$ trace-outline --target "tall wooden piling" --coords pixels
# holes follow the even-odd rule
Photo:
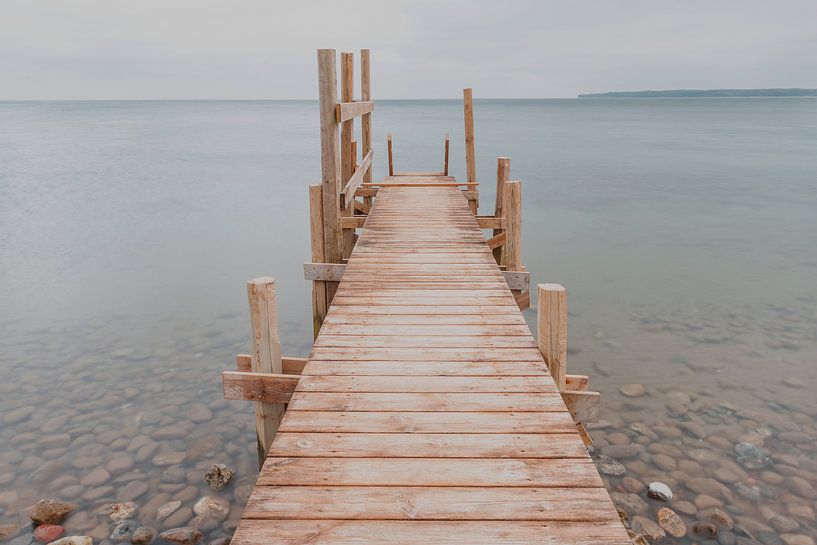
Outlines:
[[[276,305],[275,280],[269,277],[262,277],[247,282],[247,290],[253,339],[251,367],[253,373],[282,373],[282,362]],[[256,425],[259,468],[264,460],[277,431],[285,409],[283,403],[274,403],[256,402]]]
[[[538,284],[537,289],[538,306],[537,313],[537,343],[553,379],[560,391],[566,391],[567,326],[567,293],[564,287],[558,284]]]
[[[463,90],[464,116],[465,149],[466,155],[466,162],[467,182],[472,183],[477,183],[476,174],[475,143],[474,134],[473,100],[471,87]],[[475,186],[469,187],[475,198],[469,198],[469,205],[473,214],[477,214],[478,204],[478,191]]]
[[[510,179],[510,157],[497,157],[497,164],[496,188],[495,209],[494,217],[503,218],[503,202],[505,189],[505,185]],[[504,257],[505,252],[502,245],[493,250],[494,257],[499,265],[504,264]],[[492,234],[495,236],[501,233],[504,229],[494,229]]]
[[[394,176],[393,159],[393,153],[392,134],[388,132],[387,137],[387,144],[388,166],[388,170],[389,176]]]
[[[325,263],[322,205],[323,201],[321,184],[310,185],[309,194],[311,257],[313,263]],[[313,280],[312,287],[313,332],[316,339],[323,323],[328,307],[326,281]]]
[[[339,217],[340,163],[340,152],[338,144],[338,126],[336,120],[337,90],[336,63],[336,52],[332,49],[320,49],[318,54],[319,98],[320,116],[322,191],[322,212],[324,247],[324,260],[328,263],[342,263],[342,248],[341,227]],[[328,301],[330,304],[338,284],[330,282],[326,284]]]
[[[343,187],[352,176],[355,170],[356,156],[356,147],[353,140],[354,126],[354,118],[341,122],[340,134],[341,154],[341,170],[340,187]],[[344,52],[341,55],[341,102],[348,103],[353,102],[354,76],[354,53]],[[343,258],[347,259],[351,254],[354,244],[354,229],[349,229],[342,230]],[[341,216],[349,216],[354,215],[354,206],[346,206],[341,212]]]
[[[361,101],[367,101],[371,100],[370,54],[370,49],[361,49],[360,53],[361,57],[360,64],[361,92]],[[361,156],[364,157],[372,150],[371,125],[371,113],[362,114],[361,121],[361,141],[362,145]],[[372,169],[370,168],[365,172],[363,182],[366,183],[371,183],[372,179]]]
[[[448,133],[446,133],[444,143],[444,162],[443,175],[448,177],[449,167],[449,157],[450,137]]]

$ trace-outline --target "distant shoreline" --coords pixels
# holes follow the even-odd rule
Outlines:
[[[724,97],[728,98],[739,97],[817,97],[817,89],[799,88],[771,88],[767,89],[715,89],[705,90],[689,89],[630,91],[581,94],[576,97],[580,99],[589,98],[687,98],[710,97]]]

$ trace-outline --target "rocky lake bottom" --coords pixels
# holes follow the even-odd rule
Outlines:
[[[49,540],[60,531],[48,528],[35,535],[29,513],[39,500],[52,499],[70,504],[70,512],[61,522],[66,536],[88,536],[99,545],[121,542],[148,543],[162,532],[179,527],[194,527],[203,535],[165,536],[172,542],[226,543],[234,531],[257,476],[253,410],[251,404],[221,400],[219,371],[230,367],[236,353],[246,351],[243,317],[226,313],[210,324],[168,324],[166,337],[134,349],[126,341],[141,325],[122,316],[90,323],[53,324],[47,329],[27,331],[5,322],[2,353],[13,356],[15,371],[0,386],[0,542],[20,545]],[[770,308],[744,316],[707,313],[706,319],[678,311],[643,312],[630,320],[640,350],[628,354],[626,340],[598,329],[581,316],[573,317],[569,370],[591,375],[591,387],[603,392],[601,421],[588,427],[594,441],[590,450],[605,483],[637,543],[811,545],[817,538],[817,407],[813,368],[817,342],[817,323],[813,301],[804,300],[786,307]],[[213,489],[204,478],[214,464],[225,464],[236,476],[221,489]]]

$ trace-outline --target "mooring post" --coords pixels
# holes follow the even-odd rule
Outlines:
[[[251,365],[252,373],[282,373],[282,363],[275,294],[275,280],[268,276],[251,280],[247,284],[247,289],[253,339],[253,347]],[[259,467],[262,466],[276,433],[285,410],[285,404],[256,402],[256,425]]]
[[[496,179],[495,218],[503,218],[503,202],[505,189],[505,185],[510,179],[510,158],[506,157],[497,157],[497,175]],[[499,265],[504,264],[504,253],[503,246],[493,249],[493,255]],[[500,234],[504,229],[493,229],[493,236]]]
[[[537,325],[538,346],[552,377],[560,392],[564,392],[566,388],[567,327],[567,293],[565,288],[559,284],[538,284],[537,289],[538,294]]]
[[[446,133],[444,143],[444,164],[443,175],[448,177],[449,163],[449,157],[450,137],[448,133]]]
[[[310,232],[311,238],[311,257],[313,263],[325,263],[322,205],[322,184],[317,184],[309,187]],[[328,310],[327,292],[326,282],[317,280],[312,282],[313,333],[316,339]]]
[[[340,165],[338,138],[338,126],[336,118],[337,93],[336,54],[334,49],[320,49],[318,55],[321,153],[322,189],[322,211],[324,246],[324,261],[328,263],[342,263],[342,231],[339,217]],[[328,303],[330,303],[337,288],[337,282],[328,282],[326,286]]]
[[[467,182],[474,183],[477,181],[476,176],[475,153],[474,128],[473,107],[472,88],[463,89],[464,117],[465,141]],[[468,199],[469,205],[473,214],[476,215],[479,204],[478,197],[478,191],[476,186],[469,186],[468,188],[476,197]]]
[[[388,168],[389,176],[394,176],[393,161],[392,135],[393,134],[389,133],[387,135],[387,146],[388,164]]]

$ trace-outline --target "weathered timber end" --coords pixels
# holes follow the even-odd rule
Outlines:
[[[599,394],[589,390],[588,376],[567,374],[567,291],[559,284],[537,285],[537,340],[520,312],[530,305],[530,275],[521,262],[522,183],[510,179],[510,158],[498,158],[494,216],[478,216],[479,197],[475,166],[474,113],[471,89],[464,90],[466,183],[449,175],[449,136],[445,137],[441,172],[395,171],[393,137],[387,139],[388,177],[373,182],[371,124],[375,107],[371,96],[368,49],[361,52],[361,101],[353,100],[353,54],[341,54],[341,92],[338,100],[336,55],[333,49],[318,52],[321,106],[322,181],[309,187],[312,262],[304,264],[305,278],[313,283],[312,300],[315,341],[308,359],[280,355],[275,304],[275,282],[267,277],[251,282],[248,288],[254,338],[253,354],[236,356],[236,369],[223,373],[225,398],[251,400],[257,404],[258,447],[263,466],[232,542],[237,545],[302,544],[626,544],[630,541],[586,448],[589,440],[582,423],[598,419]],[[357,116],[363,118],[360,150],[352,137]]]

